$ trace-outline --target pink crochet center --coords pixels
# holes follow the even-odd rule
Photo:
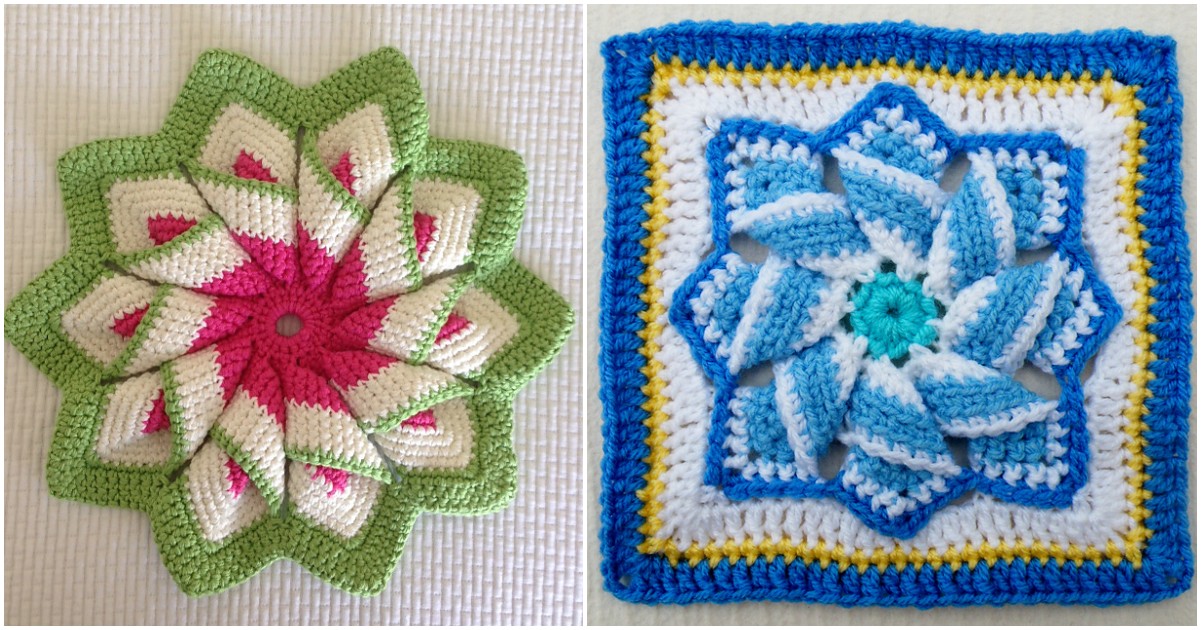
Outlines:
[[[212,352],[225,405],[242,395],[286,432],[289,406],[317,408],[354,417],[343,395],[399,364],[400,359],[373,351],[369,345],[381,330],[397,297],[369,300],[361,244],[356,238],[340,262],[297,221],[295,245],[231,231],[231,237],[247,255],[192,289],[211,300],[188,352]],[[196,226],[198,221],[164,213],[147,218],[147,233],[157,245],[165,244]],[[171,324],[158,319],[148,320],[149,303],[120,314],[109,325],[121,338],[134,339],[144,322],[155,329]],[[416,253],[423,261],[437,247],[437,219],[429,214],[415,213],[412,226]],[[240,151],[230,168],[238,178],[275,183],[277,179],[269,167],[246,150]],[[172,429],[164,390],[159,389],[140,425],[142,434],[153,434]],[[326,466],[313,466],[313,479],[328,483],[330,497],[347,491],[351,473]],[[227,491],[236,499],[253,481],[236,459],[225,460]],[[472,326],[472,321],[452,311],[438,329],[435,343],[445,342]],[[358,181],[348,150],[331,169],[332,175],[353,195]],[[431,432],[438,427],[433,410],[425,409],[406,419],[403,424]],[[277,325],[285,316],[299,319],[299,329],[285,331]],[[428,319],[417,319],[412,324],[427,330]]]

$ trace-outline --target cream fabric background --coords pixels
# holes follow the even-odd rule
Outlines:
[[[844,23],[910,20],[924,25],[985,30],[991,32],[1062,32],[1124,27],[1176,38],[1181,93],[1186,97],[1184,130],[1184,195],[1189,207],[1186,221],[1191,233],[1196,268],[1196,202],[1196,7],[1110,6],[903,6],[899,5],[713,6],[675,6],[649,5],[632,7],[592,6],[587,10],[586,77],[589,186],[588,190],[589,278],[588,357],[597,356],[598,304],[603,218],[607,190],[604,177],[602,76],[604,64],[598,50],[606,38],[684,20],[727,20],[781,24],[797,22]],[[652,607],[622,602],[604,590],[599,570],[601,411],[597,370],[590,370],[588,382],[588,456],[590,468],[588,479],[588,624],[707,625],[800,624],[853,624],[876,625],[921,624],[971,625],[978,624],[1197,624],[1197,587],[1172,600],[1144,606],[1109,608],[1056,606],[921,610],[872,608],[846,609],[830,605],[802,605],[783,603],[702,604]],[[1192,503],[1195,507],[1197,454],[1195,448],[1190,454]],[[1192,440],[1196,445],[1196,420],[1194,416]],[[1196,550],[1196,522],[1193,518],[1193,542]]]
[[[198,54],[212,46],[245,53],[298,85],[310,85],[356,58],[386,44],[399,48],[414,65],[428,100],[433,135],[494,143],[522,153],[529,171],[531,195],[515,256],[569,299],[579,313],[582,302],[581,64],[582,10],[578,7],[96,7],[12,7],[6,9],[5,143],[5,302],[67,249],[66,225],[54,170],[56,158],[73,146],[95,139],[157,132]],[[389,589],[377,598],[361,599],[331,588],[288,561],[277,562],[249,582],[216,596],[192,600],[181,593],[161,564],[144,514],[50,498],[43,473],[60,393],[9,344],[5,351],[5,622],[14,624],[505,623],[579,623],[582,617],[581,520],[581,339],[577,332],[559,358],[517,398],[515,436],[520,475],[517,501],[506,511],[485,517],[420,516]]]

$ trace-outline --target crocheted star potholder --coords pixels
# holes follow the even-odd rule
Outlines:
[[[1106,604],[1154,601],[1186,591],[1193,577],[1187,511],[1191,278],[1180,188],[1181,112],[1172,41],[1120,30],[1095,34],[999,36],[898,24],[782,27],[685,23],[612,39],[604,45],[608,207],[601,303],[601,394],[605,407],[602,551],[605,586],[622,599],[647,603],[779,599],[858,605],[922,606],[1050,602]]]
[[[423,511],[470,514],[499,510],[513,498],[517,461],[511,444],[514,395],[558,352],[572,323],[568,304],[511,257],[525,202],[525,168],[519,155],[499,147],[427,137],[428,115],[415,73],[400,52],[382,48],[304,90],[242,56],[215,50],[201,56],[160,132],[154,136],[97,141],[63,155],[58,169],[70,230],[70,250],[11,302],[6,317],[6,336],[62,389],[64,397],[46,469],[55,496],[147,511],[164,564],[188,594],[214,593],[246,580],[276,559],[290,558],[342,590],[377,594],[390,579],[414,520]]]

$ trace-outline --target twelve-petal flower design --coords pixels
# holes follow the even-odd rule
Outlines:
[[[428,138],[425,104],[410,65],[396,50],[384,49],[357,61],[314,87],[301,90],[243,57],[218,51],[203,55],[159,135],[91,143],[64,156],[60,169],[72,232],[70,253],[15,299],[6,316],[8,336],[64,389],[66,397],[49,463],[50,489],[60,496],[148,510],[165,564],[187,593],[213,592],[241,582],[278,557],[293,557],[315,574],[347,590],[372,594],[385,586],[416,516],[424,510],[472,514],[507,504],[515,489],[515,457],[510,444],[513,395],[558,351],[572,323],[570,308],[510,256],[525,202],[525,171],[519,155],[494,146]]]
[[[1049,133],[960,137],[949,130],[908,88],[882,83],[823,133],[811,134],[784,125],[743,119],[725,121],[708,147],[716,249],[676,292],[671,316],[716,389],[706,480],[734,499],[777,496],[838,498],[871,527],[886,535],[908,538],[923,527],[935,511],[974,488],[1007,501],[1046,508],[1067,506],[1085,479],[1088,448],[1079,373],[1120,317],[1120,309],[1095,272],[1080,239],[1080,180],[1085,156]],[[1013,377],[1028,362],[1054,377],[1062,391],[1057,400],[1032,392]],[[764,261],[753,261],[731,248],[732,235],[744,235],[768,248]],[[835,443],[846,446],[846,457],[834,479],[823,476],[820,463]],[[940,186],[954,157],[966,157],[964,179],[953,193]],[[836,162],[843,193],[830,192],[821,155]],[[770,365],[771,382],[762,387],[743,378],[760,363]],[[967,441],[966,462],[956,457],[947,439]]]

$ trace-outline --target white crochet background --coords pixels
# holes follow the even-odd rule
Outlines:
[[[582,310],[581,51],[583,12],[579,7],[10,7],[5,10],[5,302],[67,250],[67,230],[53,165],[71,147],[95,139],[157,132],[199,53],[214,46],[246,54],[298,85],[310,85],[360,56],[388,44],[401,50],[415,67],[428,101],[432,135],[491,143],[517,150],[526,160],[531,186],[515,257]],[[388,590],[376,598],[358,598],[328,586],[289,561],[278,562],[244,584],[214,596],[193,600],[180,592],[160,562],[147,517],[143,513],[58,500],[49,496],[44,470],[60,394],[11,344],[5,348],[5,537],[4,622],[12,624],[566,624],[582,622],[581,371],[583,345],[576,333],[553,364],[518,396],[515,412],[515,444],[520,464],[517,501],[502,513],[480,517],[420,516]]]

